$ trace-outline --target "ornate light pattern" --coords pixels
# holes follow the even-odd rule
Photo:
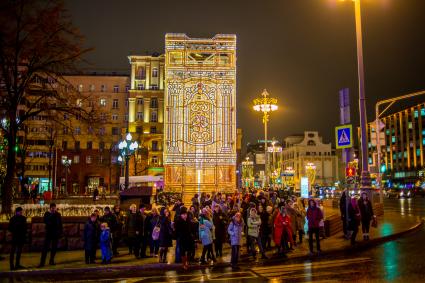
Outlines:
[[[166,190],[183,192],[187,197],[192,197],[194,192],[230,191],[236,188],[236,94],[235,90],[236,74],[236,35],[217,35],[210,39],[189,38],[184,34],[167,34],[166,38],[165,115],[164,151],[165,185]]]

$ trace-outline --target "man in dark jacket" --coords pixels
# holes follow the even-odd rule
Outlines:
[[[129,254],[134,254],[137,259],[139,256],[139,251],[138,244],[137,242],[140,231],[140,218],[138,213],[137,212],[137,208],[136,204],[131,204],[130,209],[125,221],[125,227],[127,238],[127,242],[129,250]]]
[[[147,238],[145,233],[146,231],[145,227],[146,223],[145,205],[140,203],[139,207],[139,211],[138,215],[139,219],[139,225],[138,244],[138,254],[140,258],[146,258]]]
[[[179,246],[180,254],[184,269],[188,269],[189,255],[191,251],[194,244],[194,234],[192,228],[193,227],[189,218],[186,207],[182,207],[181,209],[179,218],[176,220],[175,225],[176,237]]]
[[[113,209],[115,211],[113,212],[116,218],[117,223],[115,231],[112,236],[113,236],[112,247],[113,254],[114,256],[118,256],[119,255],[118,248],[120,240],[121,240],[123,227],[124,222],[124,218],[121,212],[121,210],[119,205],[115,205]]]
[[[107,223],[112,237],[112,241],[115,240],[113,238],[114,233],[116,233],[117,225],[117,218],[115,214],[111,211],[110,207],[106,206],[104,209],[104,213],[102,217],[100,219],[100,223]],[[112,242],[112,246],[114,245],[113,242]]]
[[[100,235],[100,227],[99,227],[96,214],[92,213],[84,228],[84,242],[85,256],[85,260],[86,264],[93,264],[95,263],[96,251],[97,246]]]
[[[10,219],[8,229],[12,235],[12,245],[10,253],[10,270],[15,270],[25,268],[20,265],[20,259],[23,245],[24,245],[26,240],[27,226],[26,217],[22,215],[23,210],[20,206],[15,209],[15,215]],[[16,263],[14,266],[14,261],[15,251],[16,253]]]
[[[226,239],[226,234],[227,219],[226,215],[222,212],[221,208],[219,205],[215,205],[214,210],[213,218],[213,222],[215,229],[215,237],[214,244],[216,255],[217,257],[221,257],[223,256],[222,251],[223,243],[225,243]]]
[[[47,255],[48,250],[51,248],[49,265],[56,265],[54,260],[57,249],[59,239],[62,235],[63,229],[62,225],[61,216],[59,212],[57,212],[56,205],[55,203],[50,203],[50,210],[44,214],[45,232],[45,237],[41,256],[40,263],[38,267],[40,268],[44,266]]]

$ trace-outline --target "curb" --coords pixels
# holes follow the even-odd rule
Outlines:
[[[157,263],[150,263],[152,264],[133,265],[111,266],[105,265],[101,266],[78,268],[54,269],[29,270],[13,271],[0,272],[0,277],[12,277],[17,275],[24,276],[36,276],[62,274],[77,273],[95,271],[124,271],[129,269],[137,271],[153,271],[159,269],[165,271],[182,269],[182,265],[173,263],[169,264]],[[325,256],[350,253],[356,251],[365,250],[396,239],[419,230],[424,226],[424,218],[422,220],[406,230],[365,242],[359,242],[354,246],[350,246],[342,249],[340,248],[323,251],[321,252],[320,257]],[[276,257],[270,258],[269,260],[260,262],[247,262],[242,260],[240,263],[240,267],[245,267],[249,264],[255,264],[255,266],[263,266],[275,263],[281,263],[290,260],[301,260],[318,258],[319,256],[301,255],[286,258]],[[225,268],[230,266],[230,263],[226,262],[215,263],[214,266],[208,265],[191,265],[190,270],[199,270],[207,268]]]

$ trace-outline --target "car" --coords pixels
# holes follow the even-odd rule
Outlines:
[[[414,193],[413,190],[409,189],[404,189],[400,190],[398,198],[409,198],[414,197]]]
[[[385,190],[385,196],[388,198],[399,198],[400,196],[400,191],[396,189],[392,188],[391,189]]]

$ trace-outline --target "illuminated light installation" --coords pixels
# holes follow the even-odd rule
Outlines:
[[[311,188],[312,189],[313,189],[313,196],[317,195],[316,194],[314,189],[313,188],[314,184],[316,177],[316,166],[314,163],[310,162],[305,165],[306,174]]]
[[[219,34],[210,39],[189,38],[186,34],[167,34],[165,38],[166,44],[165,87],[165,118],[164,147],[165,191],[182,192],[185,199],[191,198],[195,193],[219,191],[232,192],[236,189],[236,36]]]

